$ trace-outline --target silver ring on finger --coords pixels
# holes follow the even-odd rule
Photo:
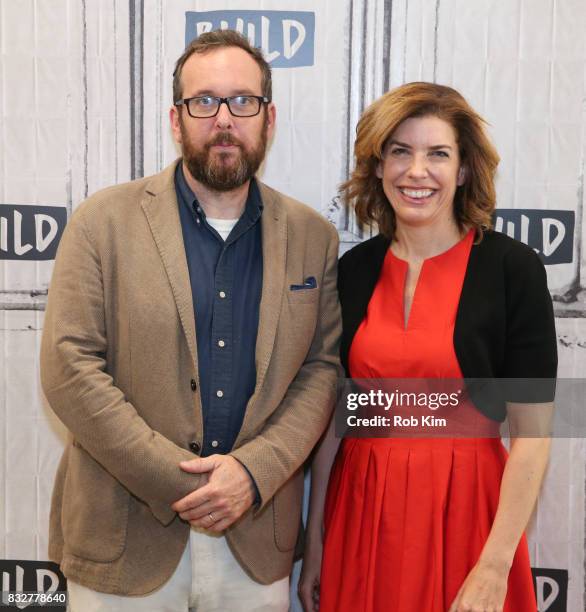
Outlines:
[[[217,522],[215,518],[213,516],[212,512],[210,512],[209,511],[208,516],[211,522],[211,524],[215,524]]]

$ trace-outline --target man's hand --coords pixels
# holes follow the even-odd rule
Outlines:
[[[215,532],[221,532],[235,522],[252,504],[254,500],[254,486],[249,474],[239,461],[228,455],[215,455],[179,463],[182,470],[191,473],[207,473],[208,482],[172,505],[172,509],[176,511],[183,520],[187,521],[193,526]]]

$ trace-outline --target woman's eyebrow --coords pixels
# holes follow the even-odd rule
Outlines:
[[[446,149],[452,150],[452,146],[445,144],[441,144],[437,145],[434,145],[427,148],[431,150]],[[397,145],[406,148],[412,148],[412,146],[406,143],[404,143],[393,139],[391,140],[390,140],[388,144],[391,145]]]

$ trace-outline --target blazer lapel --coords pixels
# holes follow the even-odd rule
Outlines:
[[[261,388],[264,381],[273,350],[280,312],[286,273],[287,237],[287,226],[286,213],[274,193],[259,182],[264,209],[261,219],[262,235],[263,269],[263,282],[259,316],[259,326],[256,347],[256,360],[257,378],[255,390],[255,396]]]
[[[153,178],[146,186],[146,194],[141,204],[145,214],[171,286],[182,326],[193,362],[195,372],[198,373],[195,324],[191,287],[174,184],[175,163]]]
[[[287,227],[286,212],[273,192],[258,181],[264,208],[261,219],[262,246],[263,260],[263,280],[255,358],[256,366],[256,381],[255,390],[248,403],[241,428],[234,445],[236,448],[242,439],[246,439],[250,423],[254,413],[252,409],[264,382],[272,354],[278,325],[286,273],[287,239]]]

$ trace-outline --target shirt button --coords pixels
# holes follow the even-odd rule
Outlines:
[[[191,390],[195,392],[197,388],[197,384],[195,380],[196,379],[191,379],[190,386],[191,384]]]
[[[197,442],[191,442],[190,444],[189,442],[189,447],[192,452],[196,454],[198,454],[201,448],[199,443]]]
[[[226,297],[226,293],[224,291],[220,291],[219,293],[219,297],[222,299],[224,299]]]
[[[219,443],[217,440],[213,440],[211,443],[211,446],[214,448],[218,447]]]
[[[218,396],[216,397],[222,398],[224,394],[222,390],[217,390],[216,395]]]
[[[219,340],[218,342],[218,346],[222,348],[225,347],[225,341],[223,340]]]

